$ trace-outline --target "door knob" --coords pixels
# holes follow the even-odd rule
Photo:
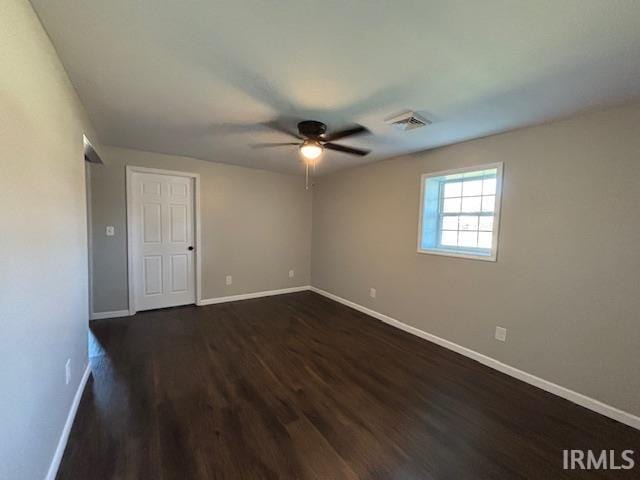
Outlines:
[[[193,251],[194,249],[194,247],[193,246],[189,246],[188,249],[189,251]]]

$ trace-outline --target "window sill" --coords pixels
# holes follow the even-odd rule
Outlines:
[[[464,252],[452,251],[440,249],[422,249],[418,248],[417,253],[452,257],[492,262],[496,262],[497,258],[496,254],[485,255],[472,253],[468,252]]]

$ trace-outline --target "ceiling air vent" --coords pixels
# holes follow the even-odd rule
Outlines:
[[[432,123],[432,122],[421,116],[417,112],[409,111],[395,116],[390,118],[385,121],[386,123],[391,125],[397,129],[403,131],[407,131],[423,127]]]

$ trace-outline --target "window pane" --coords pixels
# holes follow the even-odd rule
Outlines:
[[[486,248],[488,249],[492,248],[492,233],[490,232],[479,232],[478,237],[478,247],[482,248]]]
[[[448,213],[456,213],[460,212],[461,198],[449,198],[444,200],[443,205],[443,212]]]
[[[479,222],[479,230],[486,231],[492,231],[493,229],[493,225],[494,217],[492,216],[481,216]]]
[[[466,197],[462,199],[462,212],[479,212],[481,205],[481,197],[477,196],[478,197]]]
[[[462,247],[477,247],[478,232],[474,231],[471,232],[467,231],[460,231],[458,239],[458,245]]]
[[[483,182],[483,188],[482,193],[485,195],[494,195],[496,192],[496,180],[495,178],[491,178],[489,179],[485,179]]]
[[[483,196],[482,199],[482,211],[485,212],[492,212],[494,211],[495,203],[495,197],[496,196],[493,195],[489,196]]]
[[[458,232],[454,231],[442,231],[441,236],[441,244],[447,246],[457,246],[457,240]]]
[[[459,197],[461,196],[462,188],[462,184],[459,182],[454,182],[452,183],[445,183],[444,186],[444,196],[445,198],[454,197]]]
[[[465,181],[463,184],[463,196],[467,197],[468,196],[478,196],[482,194],[482,180],[474,180],[472,181]]]
[[[420,228],[418,243],[418,250],[422,253],[441,253],[447,255],[455,255],[476,257],[488,259],[488,253],[493,253],[492,244],[496,237],[494,230],[497,226],[496,212],[500,203],[497,174],[500,169],[493,166],[479,166],[452,173],[443,172],[428,174],[423,177]]]
[[[442,219],[442,230],[458,230],[458,216],[444,216]]]
[[[478,216],[461,216],[459,222],[459,230],[478,230]]]

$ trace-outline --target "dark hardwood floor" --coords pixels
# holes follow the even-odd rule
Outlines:
[[[311,292],[202,307],[185,307],[140,313],[132,317],[91,322],[91,328],[102,351],[92,359],[93,375],[86,387],[57,478],[61,480],[140,479],[458,479],[640,478],[640,465],[629,471],[562,471],[562,449],[635,449],[635,462],[640,463],[639,432],[528,385]]]

